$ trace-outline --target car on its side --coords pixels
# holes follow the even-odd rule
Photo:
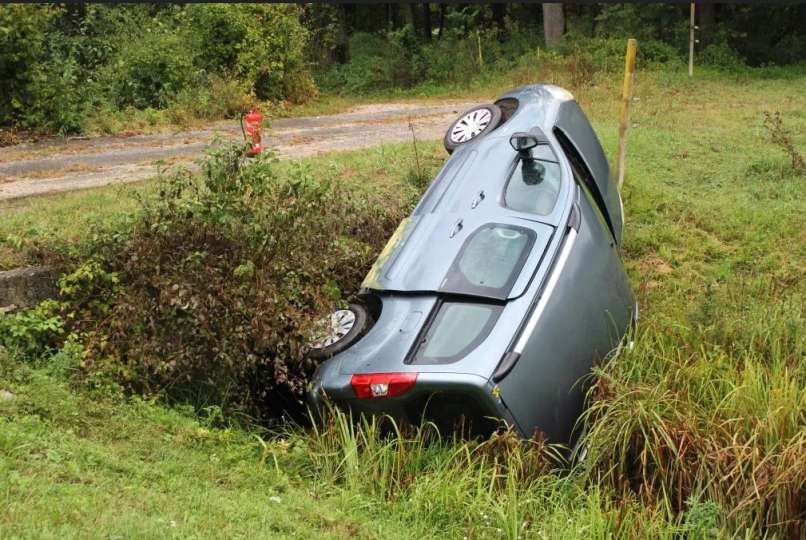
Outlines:
[[[355,413],[386,414],[405,422],[418,423],[425,418],[448,430],[460,424],[474,434],[486,434],[506,422],[527,438],[539,431],[552,442],[574,443],[592,367],[619,347],[637,317],[637,304],[620,257],[623,223],[622,202],[602,148],[585,114],[569,92],[551,85],[529,85],[510,92],[493,104],[479,106],[460,116],[445,135],[445,146],[451,155],[410,216],[401,223],[362,284],[358,302],[326,319],[311,345],[311,354],[322,359],[309,390],[310,403],[319,408],[328,400]]]

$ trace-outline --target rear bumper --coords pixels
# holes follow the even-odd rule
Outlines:
[[[474,374],[419,372],[415,387],[404,395],[386,398],[357,399],[351,384],[351,375],[341,373],[326,361],[317,372],[308,393],[309,404],[314,411],[320,413],[326,410],[328,402],[356,416],[367,415],[388,415],[403,424],[418,425],[425,421],[434,423],[442,433],[448,433],[458,428],[472,435],[486,435],[500,427],[517,426],[498,394],[496,386],[484,378]]]

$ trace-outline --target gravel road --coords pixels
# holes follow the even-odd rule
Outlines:
[[[202,155],[205,148],[217,138],[242,139],[238,121],[217,122],[201,129],[168,134],[64,139],[57,139],[0,148],[0,202],[20,198],[145,180],[156,174],[159,161],[167,164],[190,163]],[[445,102],[437,104],[388,103],[359,106],[341,114],[275,120],[263,141],[277,149],[281,159],[300,158],[329,152],[363,148],[384,143],[411,140],[410,122],[418,139],[439,139],[452,120],[473,103]]]

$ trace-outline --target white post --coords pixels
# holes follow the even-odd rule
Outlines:
[[[695,3],[691,1],[690,8],[690,24],[689,55],[689,59],[688,70],[689,78],[693,76],[694,55],[695,33]]]

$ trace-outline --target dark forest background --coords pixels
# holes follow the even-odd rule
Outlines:
[[[637,37],[640,43],[639,60],[644,66],[663,65],[664,69],[682,69],[688,56],[689,4],[602,4],[580,5],[548,4],[274,4],[270,5],[180,4],[101,5],[80,4],[0,5],[0,125],[42,132],[116,131],[123,116],[143,118],[146,123],[182,123],[195,119],[233,117],[255,102],[301,104],[323,93],[358,96],[420,88],[422,94],[467,85],[546,58],[570,57],[582,69],[618,69],[622,61],[625,37]],[[701,4],[697,9],[696,65],[738,71],[803,63],[806,58],[806,5]]]

